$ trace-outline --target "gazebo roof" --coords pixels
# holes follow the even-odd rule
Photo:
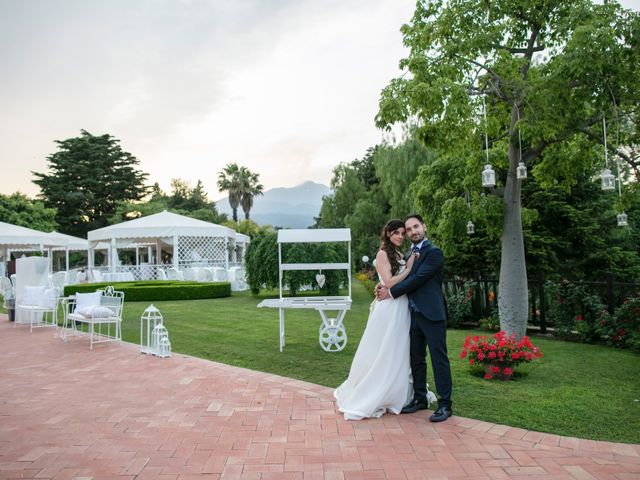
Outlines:
[[[48,233],[35,230],[25,227],[15,225],[3,222],[0,222],[0,248],[19,249],[19,248],[47,247],[67,246],[68,240],[61,238],[56,238],[50,237]]]
[[[56,231],[52,231],[47,233],[47,237],[54,240],[65,241],[67,242],[65,246],[67,250],[88,250],[88,240],[65,234]]]
[[[169,238],[175,235],[183,236],[224,237],[233,238],[237,237],[235,231],[227,227],[169,212],[165,211],[155,214],[124,222],[88,232],[88,240],[93,243],[115,239],[134,239]]]

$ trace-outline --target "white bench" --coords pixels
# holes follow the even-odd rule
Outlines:
[[[73,333],[78,334],[77,324],[85,324],[90,338],[90,350],[94,343],[101,343],[115,341],[122,343],[121,327],[124,298],[124,292],[114,290],[113,286],[107,286],[105,289],[90,293],[78,293],[72,298],[66,299],[65,314],[63,327],[65,332],[64,338],[66,341],[66,334],[70,322]]]

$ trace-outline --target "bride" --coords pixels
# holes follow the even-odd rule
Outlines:
[[[346,420],[359,420],[364,418],[379,417],[388,411],[398,415],[403,406],[413,399],[413,390],[410,380],[409,345],[410,314],[406,294],[398,298],[381,302],[373,301],[365,330],[353,360],[347,380],[335,390],[334,395],[339,410],[343,413]],[[404,241],[405,226],[402,220],[389,220],[381,232],[381,244],[376,257],[375,265],[380,281],[389,288],[403,280],[409,273],[417,254],[411,255],[405,263],[398,249]]]

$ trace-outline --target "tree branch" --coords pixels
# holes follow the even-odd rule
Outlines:
[[[528,151],[523,157],[523,161],[527,163],[536,158],[539,157],[544,150],[551,145],[559,143],[569,138],[578,133],[581,128],[586,128],[600,121],[602,117],[597,115],[585,121],[585,122],[582,126],[578,127],[578,131],[567,131],[553,139],[543,141]]]
[[[640,162],[632,158],[616,146],[611,144],[611,142],[607,142],[607,150],[623,159],[630,166],[636,171],[640,167]],[[579,127],[579,132],[583,133],[593,140],[602,145],[604,144],[603,138],[598,135],[590,130],[586,127]]]
[[[504,45],[492,44],[491,46],[492,48],[505,50],[513,54],[526,54],[531,51],[531,53],[536,52],[544,51],[546,47],[543,45],[534,46],[532,49],[527,48],[522,48],[508,47]]]
[[[524,79],[526,80],[528,76],[528,71],[530,67],[533,54],[536,48],[535,45],[536,40],[540,31],[539,26],[535,25],[532,28],[531,34],[527,43],[527,46],[524,53],[524,57],[526,61],[522,67],[521,73],[522,73]]]
[[[499,74],[498,74],[494,71],[488,66],[477,61],[463,57],[463,56],[457,54],[453,54],[463,60],[477,66],[482,69],[486,71],[488,73],[493,77],[500,81],[502,81],[502,79]]]

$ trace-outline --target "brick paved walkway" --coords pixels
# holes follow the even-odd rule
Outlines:
[[[36,329],[31,335],[26,327],[14,328],[5,315],[0,316],[0,478],[81,479],[294,479],[542,479],[571,480],[608,479],[623,480],[640,479],[640,445],[626,445],[555,436],[455,416],[438,426],[425,421],[426,412],[348,423],[336,412],[330,388],[180,355],[163,360],[138,354],[136,345],[99,344],[90,352],[87,338],[74,338],[66,343],[55,337],[52,329]]]

